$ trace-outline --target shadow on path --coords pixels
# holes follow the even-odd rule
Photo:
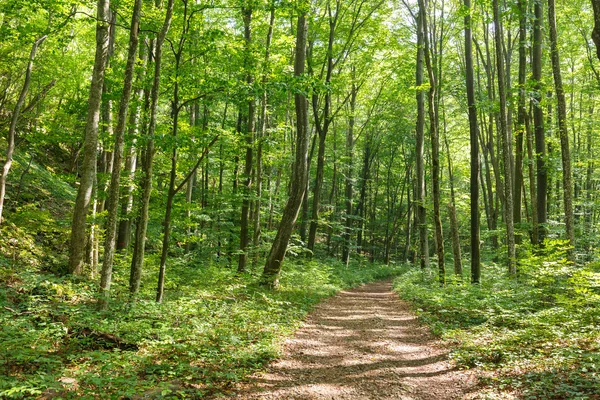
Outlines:
[[[447,351],[435,345],[435,341],[427,330],[419,324],[406,303],[402,302],[391,290],[391,282],[376,282],[353,290],[343,291],[317,307],[294,337],[286,341],[282,358],[270,366],[267,372],[254,376],[249,383],[240,388],[236,399],[417,399],[429,400],[458,399],[469,391],[470,374],[453,369],[447,361]]]

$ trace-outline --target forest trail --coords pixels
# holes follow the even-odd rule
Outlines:
[[[281,359],[272,364],[265,373],[255,375],[250,382],[240,389],[236,399],[362,399],[438,400],[463,398],[474,389],[475,381],[473,373],[455,370],[447,360],[448,350],[440,347],[425,327],[421,326],[407,304],[399,299],[391,288],[391,282],[385,281],[364,285],[356,289],[344,291],[317,306],[294,336],[286,341]]]

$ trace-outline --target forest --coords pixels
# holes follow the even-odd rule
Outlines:
[[[150,399],[169,398],[314,399],[600,399],[600,147],[600,0],[392,0],[0,0],[0,291],[0,399]],[[288,358],[304,361],[285,388],[263,372],[280,373]],[[336,354],[295,347],[306,336]],[[412,346],[419,346],[412,364],[399,349]],[[341,340],[329,343],[326,338],[337,328]]]

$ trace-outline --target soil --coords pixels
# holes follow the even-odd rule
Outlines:
[[[401,301],[391,288],[391,282],[386,281],[368,284],[352,290],[344,291],[317,306],[293,338],[286,341],[281,359],[270,365],[266,372],[253,376],[250,381],[238,389],[236,399],[306,399],[380,399],[425,400],[459,399],[468,397],[475,390],[476,380],[473,371],[457,371],[448,360],[448,349],[443,347],[417,319],[407,303]]]

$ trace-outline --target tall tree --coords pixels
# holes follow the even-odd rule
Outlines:
[[[508,271],[510,275],[516,275],[516,249],[515,245],[513,199],[512,188],[513,190],[511,146],[509,142],[513,139],[509,136],[507,124],[507,109],[506,96],[504,59],[502,51],[503,47],[503,27],[500,21],[500,16],[498,0],[493,0],[494,28],[494,35],[496,51],[497,75],[498,89],[500,105],[499,122],[499,132],[501,136],[502,146],[504,181],[504,198],[505,204],[504,208],[505,214],[504,216],[506,227],[508,255]]]
[[[128,54],[125,70],[123,88],[118,115],[118,120],[114,138],[115,142],[113,150],[113,167],[109,192],[108,205],[107,209],[108,213],[106,225],[106,235],[104,249],[104,257],[101,276],[101,283],[100,285],[103,295],[100,299],[100,305],[106,308],[108,293],[111,285],[113,264],[116,245],[119,200],[120,196],[121,167],[123,152],[126,123],[128,117],[129,105],[133,86],[134,70],[138,46],[139,28],[140,18],[142,6],[142,0],[135,0],[133,8],[130,30]]]
[[[417,52],[416,75],[416,89],[417,110],[416,133],[416,172],[417,186],[415,199],[416,203],[416,216],[419,233],[419,251],[420,265],[422,269],[429,268],[429,249],[427,228],[426,209],[425,165],[424,154],[425,107],[423,82],[424,42],[424,22],[420,12],[416,19],[417,25]]]
[[[242,8],[242,12],[244,27],[244,39],[245,43],[244,60],[244,67],[246,75],[246,83],[250,92],[248,95],[248,105],[247,123],[245,135],[245,145],[246,149],[245,153],[243,198],[242,202],[240,224],[240,251],[238,263],[238,272],[242,272],[246,270],[248,259],[248,248],[250,237],[249,233],[250,223],[250,214],[253,160],[253,151],[255,130],[256,108],[256,101],[253,92],[254,77],[252,57],[251,51],[252,47],[252,15],[253,11],[251,5],[247,4]]]
[[[434,209],[433,214],[436,241],[435,239],[436,252],[438,260],[438,275],[440,284],[445,285],[445,269],[444,240],[441,220],[440,193],[440,168],[439,145],[438,118],[438,104],[436,103],[437,91],[437,79],[431,59],[429,40],[428,14],[426,0],[419,0],[419,19],[420,17],[423,33],[423,51],[428,74],[429,84],[428,103],[429,125],[432,149],[431,153],[432,169],[432,193]]]
[[[140,213],[136,226],[136,231],[134,249],[131,265],[129,284],[129,289],[132,296],[135,296],[139,291],[144,260],[146,241],[146,235],[149,218],[149,207],[152,190],[153,166],[155,151],[155,143],[154,138],[156,131],[162,61],[163,45],[170,27],[173,15],[174,0],[169,0],[166,6],[164,22],[154,41],[154,73],[150,98],[150,107],[149,112],[150,116],[147,133],[147,142],[142,159],[144,173],[141,180]]]
[[[534,1],[533,36],[532,63],[533,93],[533,100],[532,98],[535,137],[536,178],[537,194],[536,192],[537,205],[536,209],[537,215],[538,231],[533,235],[537,240],[537,244],[541,244],[546,236],[548,179],[546,161],[546,146],[544,124],[544,116],[542,104],[542,71],[543,61],[542,54],[543,34],[542,27],[543,15],[542,0]]]
[[[96,155],[98,143],[98,130],[102,97],[102,92],[108,55],[110,18],[110,0],[98,0],[96,18],[96,44],[95,57],[89,96],[84,142],[83,164],[81,170],[80,182],[77,194],[71,227],[69,258],[69,271],[74,274],[82,274],[85,256],[86,230],[86,224],[96,172]]]
[[[281,269],[291,234],[301,206],[307,181],[309,136],[308,115],[308,101],[304,92],[300,87],[295,89],[296,126],[295,161],[293,166],[289,196],[275,237],[262,274],[261,281],[264,286],[277,287]],[[301,2],[298,16],[294,68],[294,75],[299,79],[304,76],[306,59],[306,49],[308,28],[306,2]]]
[[[573,184],[571,164],[571,158],[567,125],[566,101],[563,87],[558,46],[558,39],[556,23],[555,0],[548,0],[548,16],[551,59],[555,90],[557,99],[558,119],[558,124],[561,147],[562,171],[563,195],[563,207],[565,216],[566,236],[570,243],[571,248],[568,252],[569,260],[575,262],[575,252],[573,248],[575,245],[575,238],[573,202]]]

